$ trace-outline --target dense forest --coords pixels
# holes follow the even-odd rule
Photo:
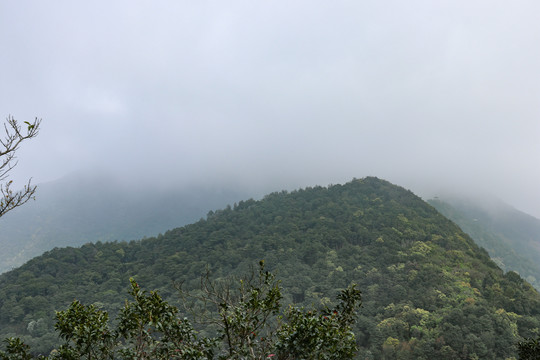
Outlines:
[[[364,178],[345,184],[274,193],[259,201],[248,200],[208,214],[205,219],[152,238],[128,242],[90,243],[78,248],[54,249],[16,269],[0,276],[0,337],[19,336],[35,350],[46,353],[58,346],[59,340],[53,330],[54,310],[65,309],[74,299],[108,310],[113,317],[124,305],[131,276],[145,288],[156,289],[173,304],[181,302],[174,283],[182,283],[187,290],[200,287],[200,276],[209,270],[213,280],[246,273],[261,258],[283,283],[283,303],[311,306],[330,305],[338,292],[355,282],[362,293],[363,304],[355,329],[360,359],[502,359],[516,357],[515,343],[522,337],[535,337],[540,327],[540,294],[515,272],[505,273],[490,259],[489,255],[456,225],[410,191],[376,178]]]
[[[539,238],[540,234],[540,220],[517,210],[495,199],[466,199],[455,196],[447,196],[429,200],[429,203],[445,216],[456,223],[468,234],[473,238],[476,243],[486,249],[492,258],[503,271],[516,271],[539,291],[540,289],[540,264],[538,260],[540,256]]]

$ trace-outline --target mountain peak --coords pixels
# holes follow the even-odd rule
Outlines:
[[[210,266],[213,278],[222,279],[232,275],[244,274],[262,259],[282,280],[285,302],[304,304],[327,304],[337,292],[354,281],[363,292],[364,305],[356,331],[362,357],[407,356],[414,358],[504,358],[515,356],[514,344],[520,336],[532,336],[540,323],[540,295],[515,272],[504,274],[481,248],[456,225],[410,191],[375,177],[366,177],[340,185],[318,186],[287,192],[275,192],[259,200],[246,200],[220,210],[212,211],[206,219],[142,241],[87,244],[80,248],[55,249],[0,277],[0,329],[11,334],[26,328],[26,319],[44,319],[75,297],[86,303],[99,303],[114,313],[122,305],[129,277],[133,277],[146,288],[158,289],[173,302],[179,300],[171,286],[172,281],[182,281],[187,288],[198,288],[200,275]],[[43,333],[29,334],[41,347],[56,346]],[[40,302],[39,309],[19,306],[24,299]],[[50,329],[53,325],[43,320]]]

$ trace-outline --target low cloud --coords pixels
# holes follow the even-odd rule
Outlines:
[[[437,186],[488,191],[540,218],[540,171],[535,164],[540,157],[539,84],[540,69],[539,26],[535,18],[540,9],[536,2],[496,3],[486,1],[425,3],[421,1],[373,3],[338,2],[327,5],[304,1],[293,4],[284,2],[254,3],[239,1],[224,3],[158,1],[149,6],[129,2],[76,4],[69,2],[45,3],[33,1],[27,4],[3,4],[0,10],[0,36],[5,52],[0,64],[5,71],[0,97],[1,109],[21,120],[43,117],[43,128],[40,137],[24,145],[19,154],[20,163],[13,176],[20,181],[32,176],[37,182],[55,179],[75,170],[97,168],[116,173],[127,182],[147,182],[166,187],[202,181],[236,183],[263,191],[342,182],[371,174],[408,187],[421,194],[435,193]]]

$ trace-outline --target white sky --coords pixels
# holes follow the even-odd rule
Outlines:
[[[37,183],[61,177],[73,171],[100,168],[137,182],[171,185],[202,181],[235,183],[268,191],[349,181],[352,177],[377,176],[412,189],[420,194],[446,187],[489,192],[540,218],[540,5],[539,1],[441,1],[312,1],[35,1],[0,1],[0,115],[12,115],[22,121],[39,117],[44,119],[39,137],[23,145],[14,178],[21,181],[32,176]]]

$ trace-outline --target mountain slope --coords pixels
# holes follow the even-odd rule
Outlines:
[[[411,192],[376,178],[366,178],[345,184],[270,194],[260,201],[249,200],[209,214],[206,220],[169,231],[157,237],[129,243],[87,244],[80,248],[55,249],[0,277],[0,336],[22,334],[27,342],[45,351],[54,345],[55,337],[51,333],[53,309],[65,308],[75,297],[86,303],[96,302],[113,312],[123,304],[129,276],[134,276],[143,287],[157,289],[173,301],[178,301],[171,281],[183,281],[186,288],[198,288],[200,276],[209,265],[215,279],[244,272],[261,258],[282,279],[285,290],[285,301],[306,304],[328,303],[337,291],[352,282],[357,282],[363,293],[364,304],[356,331],[362,358],[447,359],[502,359],[516,355],[514,345],[519,336],[532,336],[540,324],[540,295],[513,271],[504,275],[486,253],[455,225]]]
[[[456,223],[480,245],[487,250],[494,261],[505,271],[516,271],[536,288],[540,290],[540,235],[540,220],[517,210],[508,205],[493,199],[476,199],[470,198],[466,199],[455,196],[447,196],[432,200],[428,202],[444,215]]]
[[[130,188],[105,175],[76,174],[53,182],[38,185],[37,200],[31,202],[0,219],[0,249],[0,273],[20,265],[31,258],[55,247],[78,246],[88,242],[138,239],[160,233],[172,228],[194,222],[205,216],[209,210],[225,206],[244,197],[239,192],[208,187],[187,186],[174,191],[162,191],[150,188],[138,189]]]

